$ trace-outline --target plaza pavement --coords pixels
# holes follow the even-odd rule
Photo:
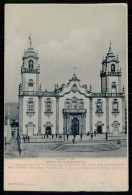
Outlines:
[[[61,157],[111,157],[126,157],[127,153],[126,141],[122,140],[120,144],[117,143],[117,140],[110,141],[106,141],[105,136],[105,134],[101,134],[103,135],[98,135],[94,136],[92,141],[90,136],[83,136],[81,141],[80,136],[76,136],[75,142],[75,150],[72,150],[73,146],[72,140],[74,136],[69,136],[68,142],[65,136],[65,142],[63,136],[62,138],[58,138],[49,136],[49,138],[42,138],[42,136],[39,136],[35,138],[31,138],[29,144],[28,142],[24,143],[22,139],[21,145],[22,151],[21,156],[19,156],[19,154],[16,143],[17,143],[16,140],[12,140],[12,143],[8,147],[5,153],[5,157],[8,158],[45,158],[54,157],[52,158]],[[70,151],[65,150],[65,146],[64,149],[63,146],[65,145],[69,145],[70,147]],[[116,147],[114,148],[110,148],[106,149],[110,143]],[[98,149],[102,146],[100,145],[103,144],[104,150],[100,149]],[[61,149],[57,150],[55,149],[59,147],[63,147]],[[93,150],[94,146],[96,149]]]

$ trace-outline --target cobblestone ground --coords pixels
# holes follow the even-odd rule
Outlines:
[[[122,146],[118,149],[117,150],[92,152],[77,152],[79,151],[74,152],[58,151],[52,149],[56,147],[56,146],[68,143],[72,143],[73,136],[69,136],[68,142],[66,138],[64,142],[64,138],[51,138],[53,137],[45,138],[45,139],[40,137],[38,140],[38,138],[33,140],[31,139],[30,141],[32,142],[28,143],[21,143],[22,152],[20,157],[17,148],[17,147],[8,148],[5,154],[5,158],[17,158],[15,157],[22,158],[30,158],[41,157],[39,158],[56,157],[85,157],[89,158],[94,157],[126,157],[127,155],[127,148],[125,143],[124,145],[124,141],[121,141],[120,146]],[[95,144],[103,143],[107,143],[107,141],[105,139],[105,135],[96,135],[96,137],[94,136],[92,141],[90,137],[91,136],[83,136],[82,140],[80,140],[80,136],[77,136],[75,142],[75,144],[88,143],[97,143]],[[112,142],[117,145],[117,141],[108,141],[109,143]]]

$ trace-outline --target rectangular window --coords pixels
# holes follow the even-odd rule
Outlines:
[[[27,106],[27,112],[34,112],[34,104],[33,100],[29,100]]]
[[[45,104],[45,112],[52,112],[52,103],[51,98],[47,98]]]

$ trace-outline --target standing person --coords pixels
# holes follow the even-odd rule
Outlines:
[[[56,139],[57,137],[57,132],[56,134]]]
[[[87,136],[89,136],[89,132],[88,130]]]
[[[23,136],[23,140],[25,144],[25,136]]]
[[[52,140],[54,136],[52,133]]]
[[[45,135],[44,133],[44,137],[45,139]]]
[[[68,140],[69,135],[67,133],[67,142]]]
[[[63,138],[64,138],[64,142],[65,140],[65,134]]]
[[[94,132],[94,136],[96,136],[96,129]]]
[[[82,140],[82,132],[80,135],[80,140]]]
[[[93,133],[91,133],[91,141],[93,138]]]
[[[108,140],[108,132],[106,132],[106,140]]]
[[[28,140],[28,136],[26,134],[26,142]]]
[[[28,135],[28,142],[30,142],[30,137]]]

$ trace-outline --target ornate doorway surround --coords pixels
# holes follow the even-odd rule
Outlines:
[[[78,99],[75,97],[71,98],[73,99],[66,99],[65,104],[65,109],[62,110],[63,114],[63,133],[66,134],[74,134],[78,135],[82,133],[82,134],[86,134],[86,115],[87,111],[88,110],[84,109],[84,103],[83,99]]]

